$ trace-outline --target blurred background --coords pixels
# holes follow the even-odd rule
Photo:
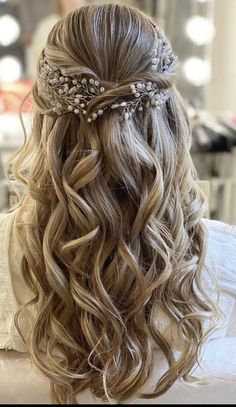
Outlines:
[[[209,191],[209,217],[236,224],[236,211],[233,207],[236,203],[236,48],[234,44],[236,37],[236,0],[128,0],[124,1],[84,0],[0,0],[0,210],[13,205],[16,197],[4,176],[3,167],[7,160],[23,143],[24,138],[19,116],[19,107],[22,100],[30,89],[35,76],[37,62],[39,54],[44,45],[49,32],[58,19],[72,10],[85,4],[100,3],[123,3],[135,6],[152,16],[163,29],[170,40],[174,51],[178,55],[179,63],[177,77],[177,85],[185,101],[192,124],[193,134],[192,154],[200,179],[208,181]],[[24,104],[23,118],[30,135],[30,102]]]

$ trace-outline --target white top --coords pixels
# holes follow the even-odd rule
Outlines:
[[[171,403],[171,396],[174,403],[181,402],[201,403],[206,402],[212,403],[217,402],[233,401],[236,397],[236,226],[231,226],[218,221],[204,219],[208,232],[208,238],[206,260],[206,265],[213,273],[217,280],[220,292],[220,307],[225,316],[219,325],[217,330],[203,348],[202,354],[201,367],[197,367],[195,373],[203,377],[213,377],[218,380],[216,384],[212,382],[205,385],[205,394],[201,385],[200,392],[197,388],[181,382],[175,383],[169,391],[158,399],[158,403]],[[20,304],[24,303],[30,293],[24,282],[20,272],[20,258],[22,254],[11,227],[14,220],[15,212],[8,214],[0,214],[0,285],[1,289],[0,296],[0,349],[5,349],[18,351],[6,353],[0,350],[0,380],[3,385],[0,395],[0,403],[7,402],[16,402],[20,403],[29,402],[35,403],[42,402],[48,402],[48,386],[47,381],[40,373],[30,366],[28,354],[24,353],[26,349],[14,325],[14,316]],[[95,403],[90,392],[86,391],[79,402]],[[134,404],[145,403],[154,404],[155,399],[146,401],[137,399]],[[17,359],[19,368],[21,380],[16,374],[14,363]],[[42,382],[45,386],[43,392],[36,391],[30,392],[29,388],[42,389]],[[158,355],[157,372],[159,371],[161,354]],[[22,387],[23,380],[26,385],[23,392]],[[19,391],[16,397],[17,388]]]

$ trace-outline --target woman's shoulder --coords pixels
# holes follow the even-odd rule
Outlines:
[[[206,263],[215,273],[218,280],[226,289],[232,291],[236,293],[236,226],[219,221],[213,220],[204,219],[203,223],[204,223],[207,229],[208,233],[206,256]]]
[[[227,254],[231,253],[233,257],[227,260],[236,261],[236,226],[234,225],[228,224],[221,221],[204,219],[203,222],[207,228],[208,236],[208,240],[207,244],[208,252],[212,252],[213,255],[222,258],[223,261]]]
[[[16,210],[7,210],[9,211],[1,212],[0,213],[0,225],[2,225],[4,223],[10,222],[10,221],[14,216],[16,214]]]
[[[15,215],[15,211],[11,211],[7,212],[0,212],[0,244],[4,244],[5,242],[5,237],[9,230],[11,224]]]
[[[208,231],[212,237],[217,237],[222,239],[223,240],[231,239],[234,240],[236,239],[236,225],[233,225],[225,223],[221,221],[215,220],[211,220],[204,218],[203,221],[208,230]]]
[[[12,226],[13,223],[17,212],[17,209],[13,209],[15,210],[11,210],[4,212],[0,212],[0,243],[1,247],[6,247],[8,243]]]
[[[10,259],[15,256],[18,246],[15,236],[12,232],[16,215],[17,210],[13,210],[6,212],[1,212],[0,215],[0,273],[2,272],[6,273],[8,271]]]

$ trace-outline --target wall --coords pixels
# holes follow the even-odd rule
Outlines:
[[[215,0],[215,8],[214,15],[216,30],[216,34],[212,46],[212,78],[206,90],[206,108],[214,112],[231,111],[236,113],[236,48],[235,44],[236,40],[236,22],[235,18],[236,14],[236,0]]]

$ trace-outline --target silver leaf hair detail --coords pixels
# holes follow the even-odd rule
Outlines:
[[[47,92],[49,96],[52,109],[55,114],[60,115],[65,113],[65,104],[67,113],[72,112],[77,115],[81,112],[86,115],[88,105],[94,97],[102,95],[106,90],[104,86],[97,80],[84,74],[72,74],[65,76],[62,72],[59,66],[54,65],[43,52],[40,62],[41,68],[39,78],[40,83],[44,90],[47,86]],[[130,84],[130,96],[125,101],[124,99],[98,110],[91,113],[87,120],[90,123],[98,117],[103,115],[104,111],[110,108],[112,110],[116,109],[121,110],[121,117],[128,119],[132,117],[133,113],[137,110],[141,112],[146,108],[155,107],[160,109],[161,105],[165,103],[169,95],[168,89],[163,90],[159,89],[156,83],[151,81],[143,81]],[[151,71],[165,74],[166,71],[173,73],[175,63],[177,59],[163,34],[160,29],[156,27],[157,37],[157,46],[152,50],[151,61]]]

